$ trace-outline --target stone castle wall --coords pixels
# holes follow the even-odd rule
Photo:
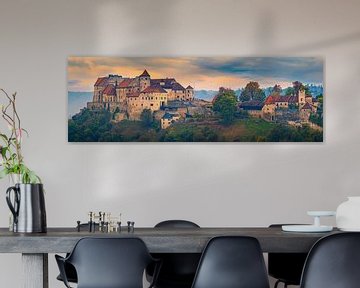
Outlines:
[[[88,102],[87,104],[87,108],[91,110],[107,110],[113,113],[114,111],[115,113],[116,108],[119,108],[120,111],[123,111],[122,107],[120,103],[121,102]]]

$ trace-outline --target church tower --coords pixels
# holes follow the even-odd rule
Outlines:
[[[150,86],[150,77],[149,73],[145,70],[144,71],[139,77],[140,91],[142,91],[148,87]]]

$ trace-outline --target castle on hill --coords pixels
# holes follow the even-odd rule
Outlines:
[[[194,89],[189,85],[185,88],[173,78],[152,79],[148,72],[145,69],[142,74],[133,78],[128,78],[111,74],[106,77],[102,77],[98,78],[94,85],[93,101],[87,103],[87,108],[91,110],[101,110],[105,109],[111,112],[117,112],[118,120],[125,119],[139,120],[141,113],[144,109],[149,109],[153,112],[157,111],[167,105],[168,101],[192,101],[194,98]]]

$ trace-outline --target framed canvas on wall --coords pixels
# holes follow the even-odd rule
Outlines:
[[[324,101],[323,84],[323,59],[314,57],[83,57],[68,57],[68,142],[323,142],[323,105]]]

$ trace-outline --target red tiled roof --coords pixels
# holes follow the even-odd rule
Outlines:
[[[141,94],[138,92],[134,92],[130,93],[126,93],[128,94],[125,96],[130,97],[137,97]]]
[[[284,102],[293,103],[297,103],[297,97],[295,96],[285,96],[275,95],[271,95],[266,99],[265,104],[275,104],[277,102]]]
[[[275,101],[274,96],[270,95],[265,101],[265,105],[274,104],[275,104]]]
[[[289,102],[290,103],[298,103],[298,97],[296,96],[288,96],[290,97]]]
[[[143,90],[142,93],[167,93],[166,90],[164,90],[161,86],[153,85],[154,86],[150,86]]]
[[[173,90],[181,90],[182,91],[186,89],[180,84],[181,83],[176,82],[174,84],[173,82],[172,89]]]
[[[162,79],[151,79],[151,85],[159,85],[163,88],[166,89],[179,90],[184,91],[185,89],[184,87],[173,78],[164,78]],[[193,89],[191,86],[189,87],[192,89]]]
[[[121,82],[120,83],[118,86],[120,88],[124,88],[129,87],[129,86],[132,81],[133,80],[129,78],[127,79],[126,79]]]
[[[107,82],[108,77],[99,77],[94,85],[95,86],[105,86]]]
[[[176,82],[174,78],[164,78],[162,79],[151,79],[151,85],[160,85],[165,89],[172,89],[172,85]]]
[[[264,104],[262,101],[256,100],[251,100],[249,101],[242,102],[239,104],[239,108],[241,108],[245,110],[261,110],[263,108]]]
[[[150,76],[146,69],[144,71],[139,77],[150,77]]]
[[[107,85],[103,92],[103,94],[114,96],[116,96],[116,90],[114,85],[110,84],[108,85]]]
[[[304,103],[304,106],[300,109],[309,110],[309,109],[312,110],[312,108],[311,106],[307,101],[305,105]]]
[[[279,96],[279,98],[275,101],[278,102],[289,102],[291,98],[291,96]]]
[[[175,80],[175,78],[160,78],[156,79],[151,79],[152,83],[153,81],[156,82],[174,82]]]

